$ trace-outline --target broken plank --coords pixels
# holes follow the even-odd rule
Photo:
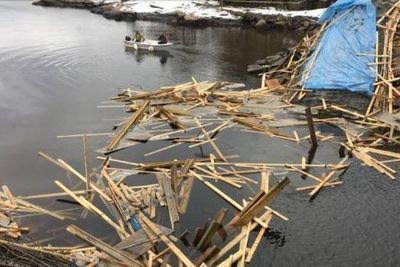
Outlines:
[[[133,258],[133,256],[128,253],[121,250],[115,248],[100,240],[86,232],[74,225],[70,225],[67,227],[67,231],[88,243],[94,246],[105,253],[109,255],[115,259],[119,261],[121,261],[129,266],[136,267],[140,267],[144,266],[143,264]]]

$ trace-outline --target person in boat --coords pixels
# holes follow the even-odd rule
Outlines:
[[[138,42],[143,42],[145,39],[142,34],[138,31],[137,31],[133,34],[132,39],[133,41]]]
[[[163,33],[159,36],[158,40],[158,44],[166,44],[168,42],[165,34]]]

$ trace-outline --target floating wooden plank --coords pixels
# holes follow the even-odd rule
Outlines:
[[[170,217],[171,224],[172,228],[174,228],[174,224],[178,221],[179,221],[179,215],[175,196],[169,180],[165,175],[161,173],[157,173],[156,176],[159,183],[165,195],[165,198],[167,202],[167,205]]]
[[[284,188],[286,186],[290,183],[289,179],[286,177],[272,187],[270,191],[267,193],[261,190],[246,207],[235,216],[231,222],[232,225],[238,226],[245,225],[253,219],[256,214],[268,204],[272,201],[272,199],[278,195]]]
[[[58,186],[64,191],[67,193],[76,201],[83,207],[87,209],[100,217],[111,226],[118,232],[123,236],[127,236],[127,235],[126,231],[117,224],[103,212],[91,203],[85,199],[81,196],[79,197],[77,196],[70,190],[59,181],[56,180],[55,183]]]
[[[179,177],[182,178],[187,174],[190,168],[191,168],[195,161],[194,159],[187,159],[184,163],[179,173]]]
[[[126,122],[115,136],[107,147],[108,151],[112,150],[117,147],[122,138],[126,135],[130,128],[136,124],[142,117],[150,102],[151,101],[147,100]]]
[[[238,244],[239,244],[241,240],[245,237],[246,233],[242,232],[236,236],[224,246],[216,256],[206,262],[207,266],[213,266],[228,252],[234,247]],[[271,216],[271,212],[267,210],[261,217],[260,215],[260,220],[261,220],[265,221],[268,216]],[[259,224],[255,222],[250,225],[249,231],[253,231]],[[268,225],[265,226],[268,228]]]
[[[64,220],[64,216],[60,215],[55,212],[50,211],[41,207],[31,203],[19,198],[15,198],[15,202],[16,201],[18,206],[23,206],[29,208],[30,208],[39,212],[41,212],[45,214],[47,214],[55,218],[62,220]],[[0,191],[0,197],[5,198],[7,197],[4,193]],[[12,205],[11,207],[13,207]]]
[[[240,211],[244,208],[238,203],[234,200],[219,189],[212,184],[207,181],[199,175],[196,173],[192,171],[190,171],[190,173],[212,190],[218,195],[234,207]],[[264,225],[265,225],[259,218],[255,217],[254,220],[258,223]]]
[[[314,198],[325,184],[328,183],[328,182],[333,176],[334,175],[339,171],[336,170],[332,170],[327,176],[320,180],[322,181],[309,193],[310,197],[310,199]],[[342,165],[346,160],[347,162],[348,157],[347,155],[345,158],[340,161],[339,165]]]
[[[60,159],[58,159],[58,161],[64,169],[70,172],[80,179],[82,182],[86,183],[87,181],[85,177],[77,171],[71,166],[64,161]],[[107,201],[110,202],[112,201],[110,197],[97,186],[91,182],[90,187],[96,192],[103,198]]]
[[[139,215],[140,217],[143,221],[154,233],[160,237],[160,238],[171,250],[186,266],[191,267],[195,267],[195,266],[177,246],[165,235],[161,232],[159,228],[152,222],[142,213],[140,211]]]
[[[177,194],[178,192],[178,178],[177,165],[176,164],[172,165],[172,166],[170,170],[171,178],[171,185],[174,193]]]
[[[91,181],[90,180],[90,176],[88,170],[88,154],[87,139],[87,135],[85,134],[84,133],[82,137],[83,145],[84,165],[84,171],[86,179],[86,183],[87,199],[90,199],[90,185]]]
[[[263,132],[269,135],[270,136],[274,136],[287,140],[296,142],[298,141],[294,138],[276,129],[260,124],[253,122],[250,120],[246,118],[235,117],[234,119],[233,117],[233,121],[258,131]]]
[[[244,238],[240,241],[239,246],[239,251],[237,251],[243,253],[241,254],[242,256],[238,259],[239,261],[237,265],[239,267],[244,267],[245,265],[245,261],[247,246],[248,241],[250,232],[251,222],[250,222],[246,225],[242,226],[242,227],[241,231],[245,234]]]
[[[213,246],[208,247],[206,251],[203,253],[197,258],[192,262],[196,265],[194,266],[200,266],[209,259],[215,256],[220,250],[216,245],[211,245]]]
[[[17,208],[17,202],[15,198],[8,187],[9,186],[4,185],[3,184],[2,189],[6,197],[9,201],[12,206],[16,208]]]
[[[269,190],[269,186],[270,172],[268,171],[262,171],[261,174],[261,181],[260,190],[266,192],[270,191]]]
[[[227,160],[218,147],[210,137],[209,135],[201,125],[201,124],[197,118],[198,117],[194,117],[194,119],[197,124],[203,133],[206,138],[214,149],[219,159],[224,160],[222,161],[227,162]]]
[[[129,266],[136,267],[143,267],[144,265],[140,262],[134,259],[133,258],[130,254],[121,250],[117,249],[98,239],[86,232],[74,225],[70,225],[67,227],[67,231],[88,243],[94,246],[105,253],[109,255],[115,259],[119,261],[121,261]]]
[[[261,225],[261,228],[255,240],[246,257],[245,261],[248,263],[250,263],[259,244],[264,236],[264,234],[267,229],[266,227],[262,227]],[[268,225],[270,222],[272,218],[272,214],[271,214],[265,219],[265,223]]]
[[[225,216],[227,212],[227,209],[221,209],[215,217],[211,222],[209,226],[208,226],[199,242],[198,241],[197,247],[199,250],[204,251],[208,246],[210,242],[214,235],[221,226],[222,221]]]
[[[180,122],[176,116],[174,114],[167,110],[163,108],[159,108],[160,113],[164,115],[167,119],[172,127],[176,129],[186,129],[187,127],[187,126]]]
[[[191,193],[193,187],[194,177],[190,176],[192,177],[189,177],[183,181],[179,194],[179,200],[180,198],[179,207],[178,205],[180,214],[185,214],[187,210]]]

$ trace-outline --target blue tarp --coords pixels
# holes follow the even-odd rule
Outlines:
[[[376,39],[376,11],[375,7],[370,0],[338,0],[325,11],[320,19],[320,23],[328,22],[328,27],[306,63],[302,78],[302,82],[306,89],[330,89],[349,90],[359,92],[366,92],[371,93],[373,89],[373,84],[375,79],[374,62]]]

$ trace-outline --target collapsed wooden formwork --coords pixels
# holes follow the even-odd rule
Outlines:
[[[59,136],[63,138],[82,138],[83,156],[83,167],[81,171],[65,161],[39,151],[40,156],[77,178],[82,189],[73,189],[60,180],[54,180],[61,192],[21,197],[15,195],[5,185],[0,192],[0,233],[16,240],[29,231],[29,227],[19,227],[13,216],[26,213],[42,214],[66,221],[72,216],[67,210],[52,211],[31,203],[38,199],[50,199],[58,197],[67,197],[86,211],[96,216],[114,230],[118,242],[105,242],[91,233],[91,229],[83,229],[71,224],[65,230],[85,243],[66,247],[56,247],[43,244],[17,243],[18,248],[47,253],[64,258],[81,266],[95,266],[105,263],[117,266],[229,266],[236,264],[240,266],[250,263],[273,218],[288,221],[288,216],[270,206],[273,200],[289,183],[289,175],[293,178],[304,178],[305,185],[294,189],[299,192],[306,192],[311,201],[323,190],[344,184],[340,177],[354,161],[370,167],[390,179],[395,181],[397,171],[391,164],[400,161],[400,154],[390,149],[400,144],[400,137],[395,135],[399,125],[395,118],[376,114],[379,109],[390,111],[391,100],[379,104],[380,99],[390,99],[388,88],[396,92],[389,52],[377,65],[383,79],[377,81],[377,92],[371,105],[371,111],[367,116],[343,105],[334,104],[323,98],[319,104],[306,108],[292,102],[303,98],[308,91],[296,85],[303,65],[322,32],[328,25],[323,25],[322,30],[303,40],[290,54],[278,69],[263,74],[260,88],[244,90],[240,85],[227,82],[199,82],[194,79],[186,83],[143,92],[127,88],[111,99],[123,106],[129,116],[117,124],[115,133],[88,133]],[[289,144],[295,148],[310,142],[308,153],[293,162],[246,162],[237,155],[228,155],[219,141],[222,133],[234,128],[240,129],[241,135],[257,135]],[[214,217],[192,231],[176,232],[176,226],[187,213],[197,183],[203,185],[225,203]],[[102,164],[94,171],[89,174],[88,158],[93,155],[88,150],[88,139],[103,135],[111,137],[109,143],[98,151],[106,155],[98,157]],[[158,142],[168,142],[168,144],[150,152],[135,151],[143,155],[143,163],[114,157],[115,152]],[[158,162],[144,160],[149,156],[164,153],[177,147],[184,147],[188,149],[201,149],[202,157],[179,158],[174,156]],[[339,158],[333,163],[315,163],[313,158],[318,147],[327,143],[338,150]],[[341,129],[341,135],[322,133],[317,128],[330,125]],[[143,175],[151,175],[154,179],[150,182],[135,184],[135,179]],[[239,192],[245,187],[252,187],[255,193],[243,198]],[[392,19],[397,6],[385,15]],[[384,38],[396,41],[396,34]],[[284,171],[283,177],[278,180],[276,174]],[[168,223],[160,224],[161,218],[167,218]],[[209,153],[202,153],[205,146],[209,148]],[[95,200],[101,200],[104,205],[97,205]],[[393,51],[393,45],[387,45],[388,50]],[[230,188],[231,195],[226,192],[225,187]],[[378,96],[386,93],[386,98]]]
[[[396,2],[377,22],[377,45],[375,54],[361,54],[357,56],[375,56],[375,64],[368,66],[376,72],[376,79],[374,92],[365,114],[367,116],[381,112],[385,112],[394,113],[394,100],[400,96],[399,88],[399,61],[396,59],[399,54],[398,48],[400,44],[399,39],[400,3]],[[284,91],[284,100],[290,103],[294,101],[302,100],[309,91],[304,89],[304,85],[302,85],[302,77],[308,77],[307,71],[313,67],[304,68],[306,61],[312,66],[318,54],[319,46],[319,41],[323,34],[334,22],[324,24],[310,36],[306,35],[296,47],[290,49],[288,54],[282,59],[279,60],[280,64],[269,71],[262,74],[265,81],[272,79],[278,79],[282,85],[281,89]],[[347,15],[346,11],[342,16]]]
[[[341,185],[340,175],[350,166],[352,156],[394,180],[396,171],[387,164],[400,160],[400,154],[379,148],[381,144],[400,142],[397,137],[375,133],[375,129],[386,129],[389,125],[382,121],[330,103],[322,99],[321,104],[307,109],[302,106],[280,102],[280,88],[263,80],[260,88],[252,90],[237,90],[241,86],[225,82],[198,82],[194,80],[188,83],[165,87],[149,92],[144,92],[127,89],[112,99],[123,104],[129,116],[119,124],[108,145],[99,150],[107,156],[97,158],[103,162],[93,174],[88,172],[87,138],[105,135],[100,133],[65,135],[61,138],[82,138],[84,168],[82,173],[65,161],[40,152],[40,156],[78,178],[84,189],[72,190],[59,180],[54,181],[62,192],[16,198],[7,187],[3,187],[0,204],[2,216],[10,218],[15,214],[27,212],[38,214],[43,213],[59,219],[69,218],[69,213],[62,211],[50,211],[28,202],[38,199],[66,196],[111,227],[120,241],[111,245],[90,234],[90,229],[82,229],[72,224],[65,229],[90,246],[59,247],[20,245],[61,256],[73,261],[94,266],[101,262],[130,266],[176,265],[191,266],[229,266],[235,263],[242,266],[251,261],[273,217],[287,221],[287,216],[269,206],[271,202],[288,183],[288,178],[270,180],[274,173],[283,171],[306,178],[308,184],[295,189],[300,192],[307,192],[311,200],[322,190]],[[297,146],[304,142],[310,142],[309,157],[303,157],[296,162],[242,162],[234,155],[226,155],[218,142],[218,135],[233,127],[240,127],[243,134],[258,134]],[[204,226],[200,226],[193,232],[186,231],[178,236],[173,235],[175,226],[186,213],[196,181],[202,184],[234,210],[230,212],[224,207]],[[158,162],[136,162],[112,157],[114,152],[128,148],[133,149],[138,145],[161,141],[170,142],[168,145],[144,154],[144,157],[165,152],[178,146],[194,149],[208,145],[211,151],[201,157],[179,159],[173,158]],[[333,144],[338,150],[349,151],[337,163],[315,164],[312,155],[320,144],[325,142]],[[228,186],[235,190],[250,186],[256,189],[254,195],[241,200],[235,195],[229,195],[221,189],[221,185]],[[336,135],[323,135],[316,127],[322,124],[334,125],[342,129],[344,138]],[[30,229],[9,226],[10,219],[2,231],[15,239]],[[157,181],[133,186],[128,182],[143,174],[156,176]],[[319,118],[312,114],[329,110],[342,113],[348,118]],[[286,113],[304,113],[301,119],[283,119],[279,117],[282,110]],[[104,211],[104,207],[95,205],[94,198],[99,198],[111,212]],[[170,224],[161,225],[154,222],[166,216]],[[296,128],[308,129],[309,135],[300,136]],[[379,160],[372,155],[380,155],[392,158],[387,161]],[[320,176],[314,173],[319,169]]]
[[[400,18],[400,2],[397,2],[385,15],[381,17],[377,23],[378,32],[377,33],[377,46],[375,58],[376,58],[376,64],[375,68],[377,76],[374,93],[369,106],[366,112],[366,116],[380,112],[386,112],[393,113],[393,108],[394,100],[400,96],[398,89],[399,73],[393,70],[399,68],[396,61],[393,60],[393,56],[396,51],[395,50],[399,45],[398,29]],[[383,36],[382,40],[380,40],[379,36]]]

